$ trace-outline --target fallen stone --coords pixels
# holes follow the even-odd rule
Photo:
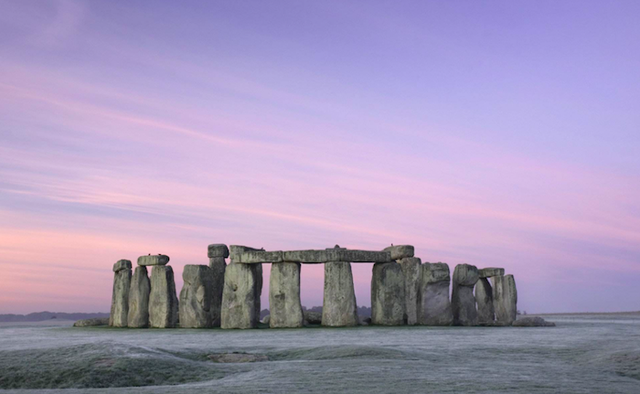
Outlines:
[[[163,266],[168,264],[170,259],[169,256],[163,255],[154,255],[140,256],[137,261],[137,264],[141,266]]]
[[[476,308],[476,301],[473,293],[474,285],[479,279],[477,267],[467,264],[460,264],[455,267],[452,282],[452,293],[451,302],[453,317],[453,324],[461,326],[473,326],[478,325],[478,316]]]
[[[122,259],[123,260],[120,260],[114,264],[113,269],[114,272],[118,272],[122,270],[130,270],[132,269],[132,265],[131,261]]]
[[[357,326],[358,322],[357,311],[357,307],[350,262],[329,262],[325,264],[322,322],[322,326]]]
[[[137,266],[135,270],[131,281],[129,295],[128,326],[134,328],[145,328],[149,326],[149,309],[150,283],[146,266]]]
[[[476,284],[475,289],[475,297],[477,306],[478,320],[478,325],[492,325],[495,319],[494,312],[492,289],[488,279],[481,277]]]
[[[225,258],[229,257],[229,248],[224,244],[212,244],[208,245],[208,257],[211,258]]]
[[[172,267],[164,265],[155,265],[152,270],[150,281],[149,316],[149,326],[155,328],[172,328],[177,327],[179,318],[178,303],[173,272]]]
[[[212,273],[212,284],[211,303],[210,307],[212,320],[212,327],[220,327],[221,323],[221,312],[222,300],[224,285],[224,280],[226,268],[227,265],[224,257],[209,257],[209,267]]]
[[[389,246],[382,251],[389,252],[392,260],[397,260],[410,257],[414,257],[414,246],[410,245],[399,245],[395,246]]]
[[[376,263],[373,267],[371,286],[371,324],[378,325],[397,326],[406,324],[405,299],[405,281],[401,265],[394,262],[388,263]]]
[[[270,328],[289,328],[302,327],[304,322],[303,313],[300,298],[300,277],[301,267],[300,263],[291,262],[283,263],[275,263],[271,264],[269,301],[270,303]]]
[[[113,327],[126,327],[128,326],[129,290],[131,281],[131,262],[128,260],[120,260],[113,266],[114,274],[114,278],[112,294],[112,301],[109,321],[109,325]]]
[[[105,326],[109,324],[109,318],[107,317],[105,318],[94,318],[84,319],[76,321],[73,325],[73,327],[80,327],[101,326]]]
[[[226,268],[222,301],[221,314],[221,327],[224,329],[237,329],[256,328],[260,319],[260,297],[262,289],[262,264],[249,264],[231,263]]]
[[[437,326],[450,326],[453,321],[451,305],[449,298],[450,280],[450,271],[447,263],[429,263],[427,262],[422,265],[422,275],[419,295],[420,305],[418,318],[420,325]]]
[[[481,278],[487,278],[497,276],[502,276],[506,273],[505,272],[504,268],[484,268],[478,270],[479,276]]]
[[[495,312],[495,318],[496,324],[501,325],[509,326],[516,320],[517,314],[517,291],[515,281],[513,275],[506,275],[504,276],[497,276],[492,278],[493,284],[493,301]]]
[[[180,293],[179,321],[182,328],[208,328],[213,327],[213,320],[211,304],[213,296],[213,272],[207,265],[185,265],[183,272],[183,287]]]
[[[401,267],[403,272],[405,283],[405,308],[407,319],[407,325],[414,325],[418,324],[418,312],[420,305],[419,294],[421,274],[422,274],[421,259],[414,257],[408,257],[396,261]]]
[[[359,325],[364,326],[366,326],[371,325],[372,319],[369,317],[358,315],[358,317]]]
[[[512,326],[517,327],[556,327],[555,323],[547,321],[540,317],[522,317],[515,320],[512,324]]]
[[[216,354],[212,354],[207,357],[212,361],[218,363],[238,363],[257,362],[268,361],[269,359],[267,355],[260,354],[238,353],[220,353]]]
[[[320,325],[322,322],[322,313],[320,312],[308,311],[304,311],[303,313],[305,321],[305,325]]]
[[[271,318],[270,315],[266,315],[262,320],[261,322],[264,324],[269,325],[270,323]]]

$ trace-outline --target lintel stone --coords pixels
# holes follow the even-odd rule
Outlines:
[[[160,254],[158,255],[154,255],[140,256],[137,261],[137,264],[141,266],[163,266],[168,264],[170,259],[169,256]]]
[[[505,268],[500,268],[488,267],[490,268],[486,268],[480,269],[478,271],[480,279],[481,278],[486,278],[498,276],[504,276],[505,272]]]
[[[414,246],[410,245],[397,245],[395,246],[391,246],[384,249],[385,252],[389,252],[392,260],[398,260],[403,258],[414,257]]]

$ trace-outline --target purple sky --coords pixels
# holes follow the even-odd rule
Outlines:
[[[180,290],[183,264],[207,264],[206,247],[209,243],[241,244],[269,249],[347,247],[379,250],[390,244],[412,243],[423,261],[503,267],[517,278],[520,309],[535,312],[640,310],[640,1],[468,1],[300,2],[20,1],[0,1],[0,314],[40,311],[109,311],[113,262],[149,253],[170,254]],[[301,299],[306,306],[322,305],[323,266],[303,266]],[[358,304],[369,305],[370,264],[353,264]],[[263,291],[263,305],[268,306],[268,284]]]

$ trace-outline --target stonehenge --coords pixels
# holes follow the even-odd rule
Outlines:
[[[112,302],[109,322],[109,326],[116,327],[128,327],[129,290],[131,279],[131,261],[127,260],[120,260],[113,265],[114,277],[112,296]]]
[[[453,325],[470,326],[477,325],[478,321],[476,306],[476,301],[473,292],[474,287],[479,278],[478,270],[475,266],[467,264],[460,264],[455,267],[452,279],[452,289],[451,304],[453,316]]]
[[[421,325],[438,326],[450,326],[453,322],[453,316],[449,297],[450,283],[450,271],[449,266],[445,263],[429,263],[427,262],[422,265],[421,281],[419,289],[419,298],[420,306],[418,310],[418,320]]]
[[[332,248],[283,251],[270,251],[238,245],[218,244],[207,246],[208,265],[186,264],[182,272],[183,285],[178,300],[173,269],[169,264],[169,256],[163,254],[139,256],[133,277],[131,261],[122,259],[115,263],[111,310],[109,325],[115,327],[148,328],[198,328],[247,329],[268,326],[272,328],[302,328],[312,323],[328,327],[349,327],[361,325],[397,326],[402,325],[446,326],[513,326],[517,318],[517,290],[513,275],[505,275],[504,268],[481,268],[468,264],[456,264],[452,275],[448,263],[423,263],[411,245],[392,245],[380,251],[349,249],[336,246]],[[322,313],[305,311],[300,299],[301,264],[324,264],[324,288]],[[352,263],[372,263],[371,292],[371,319],[358,315],[352,268]],[[269,283],[269,316],[260,324],[261,299],[263,283],[263,264],[271,264]]]
[[[395,262],[374,264],[371,283],[371,323],[377,325],[386,325],[393,326],[406,324],[406,316],[405,281],[403,271],[401,265]]]

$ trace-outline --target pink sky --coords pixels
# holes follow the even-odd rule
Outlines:
[[[198,3],[182,8],[171,2],[19,2],[0,3],[0,314],[42,311],[109,311],[114,262],[156,252],[170,255],[180,291],[184,264],[207,264],[206,248],[209,243],[239,244],[275,250],[344,247],[379,250],[391,244],[412,244],[423,261],[503,267],[517,278],[520,309],[535,312],[640,310],[640,155],[640,71],[638,3],[536,2],[536,6],[506,2],[462,6],[435,2],[368,3]],[[323,266],[305,265],[302,272],[302,302],[306,306],[322,305]],[[358,304],[369,305],[370,264],[353,264]],[[268,306],[268,265],[262,304]]]

